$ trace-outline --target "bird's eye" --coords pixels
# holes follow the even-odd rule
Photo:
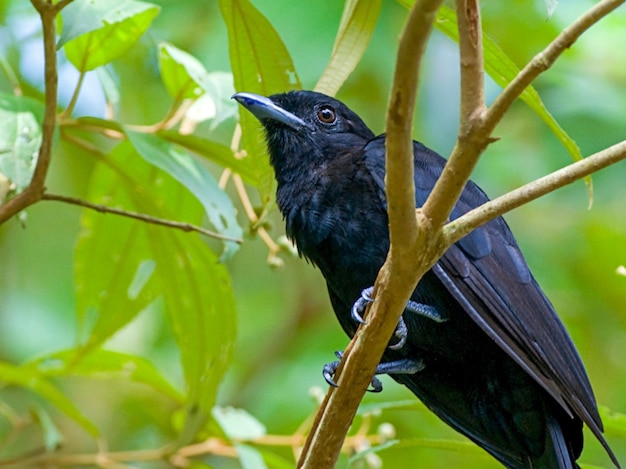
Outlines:
[[[317,112],[317,117],[320,122],[327,124],[333,124],[336,120],[336,112],[334,108],[328,105],[324,105],[319,108]]]

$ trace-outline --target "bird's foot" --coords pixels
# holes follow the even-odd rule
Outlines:
[[[414,374],[424,369],[424,362],[420,359],[409,359],[407,358],[394,361],[381,363],[376,367],[375,375],[384,374]],[[338,360],[325,365],[323,369],[323,375],[327,383],[331,386],[336,387],[338,386],[333,378],[343,356],[343,352],[338,351],[334,353],[339,360]],[[383,388],[381,381],[374,375],[371,382],[372,388],[367,390],[371,392],[381,392]]]
[[[417,314],[439,323],[447,321],[448,317],[443,315],[434,307],[409,300],[405,307],[405,312]],[[371,296],[373,292],[373,287],[368,287],[361,292],[361,295],[354,304],[351,310],[351,316],[354,321],[360,324],[365,324],[366,322],[362,317],[367,307],[374,300]],[[408,334],[408,329],[402,315],[395,330],[394,335],[398,340],[395,344],[389,346],[390,349],[397,350],[402,348],[406,342]]]

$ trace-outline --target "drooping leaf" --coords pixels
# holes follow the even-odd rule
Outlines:
[[[251,184],[255,184],[255,175],[247,163],[250,162],[246,159],[236,159],[233,154],[230,148],[215,142],[192,135],[184,135],[172,130],[165,130],[157,132],[157,136],[172,143],[177,144],[197,154],[226,168],[230,168],[235,172],[241,175],[244,180]]]
[[[134,44],[150,25],[155,16],[160,12],[160,6],[136,0],[75,0],[62,10],[63,30],[56,48],[64,47],[68,60],[81,72],[92,70],[108,63],[118,57]]]
[[[39,405],[35,404],[30,409],[33,419],[40,427],[43,434],[45,451],[51,452],[57,450],[63,444],[63,435],[46,410]]]
[[[99,346],[116,332],[130,322],[160,294],[152,278],[146,279],[143,264],[153,259],[142,222],[125,218],[85,210],[81,219],[81,227],[75,253],[75,283],[80,340],[84,354]],[[133,172],[132,152],[124,145],[119,145],[110,155],[112,161],[125,160],[124,166],[128,171],[116,175],[99,164],[89,184],[88,199],[94,203],[146,212],[146,206],[136,207],[130,187],[144,188],[146,184],[140,178],[150,176],[146,170],[143,174]],[[129,289],[138,275],[142,277],[142,288]]]
[[[99,431],[92,422],[83,415],[73,402],[51,383],[36,372],[26,367],[20,367],[4,362],[0,362],[0,383],[21,386],[30,390],[41,396],[80,425],[84,429],[93,436],[99,435]]]
[[[30,182],[37,161],[38,153],[41,142],[42,124],[44,109],[41,103],[30,98],[0,93],[0,172],[14,184],[16,192],[21,192]]]
[[[214,404],[218,387],[230,359],[235,335],[234,299],[227,270],[198,235],[128,219],[121,219],[136,226],[135,231],[127,229],[98,230],[92,233],[90,242],[95,245],[108,243],[112,246],[126,246],[133,242],[141,249],[127,252],[125,261],[135,267],[135,275],[146,276],[146,267],[138,268],[146,260],[154,261],[154,269],[148,281],[133,281],[134,277],[110,278],[115,269],[108,269],[104,277],[97,272],[93,278],[77,278],[77,284],[96,283],[88,288],[96,294],[108,288],[121,296],[118,301],[123,311],[107,311],[122,317],[116,325],[128,323],[127,315],[137,315],[135,304],[129,298],[129,291],[139,299],[155,292],[162,296],[163,303],[169,316],[180,352],[182,365],[187,386],[185,397],[187,412],[183,431],[193,437],[207,419]],[[90,197],[110,205],[121,205],[126,209],[168,219],[176,219],[198,224],[202,216],[202,207],[195,197],[177,181],[159,168],[145,161],[129,142],[122,142],[105,162],[97,164],[91,183]],[[92,306],[97,322],[103,312],[101,303],[95,302]],[[83,217],[122,218],[87,211]],[[134,291],[138,282],[146,285],[138,292]],[[87,343],[103,341],[101,335],[97,340],[89,339]],[[87,258],[78,257],[77,262],[86,262]],[[113,256],[119,256],[119,249],[113,251]],[[77,268],[77,277],[83,273]],[[116,279],[123,284],[115,286]]]
[[[232,238],[240,239],[242,235],[242,228],[237,224],[236,212],[229,197],[219,187],[211,173],[188,154],[175,147],[168,142],[154,135],[130,131],[126,130],[126,135],[140,156],[148,162],[165,171],[186,187],[202,204],[211,223],[219,233]],[[231,257],[239,247],[238,243],[231,241],[224,241],[225,249],[223,259]]]
[[[267,96],[276,93],[300,88],[301,86],[290,56],[280,37],[267,19],[247,0],[220,0],[219,5],[228,30],[229,42],[229,53],[235,88],[239,92],[245,91]],[[260,124],[249,112],[242,112],[239,117],[242,130],[242,146],[246,151],[256,176],[257,186],[264,205],[268,204],[273,200],[274,180],[264,143],[259,134]]]
[[[323,73],[315,87],[315,90],[330,95],[335,95],[341,86],[355,68],[361,59],[371,38],[378,19],[381,4],[381,0],[347,0],[344,5],[344,10],[329,63]]]
[[[162,80],[169,94],[177,100],[192,99],[198,98],[203,92],[201,84],[204,76],[208,73],[204,67],[195,57],[167,43],[161,43],[158,47],[158,57]]]
[[[108,67],[98,67],[95,71],[97,77],[102,87],[106,100],[107,104],[111,106],[115,106],[119,104],[121,99],[120,91],[112,72]]]
[[[183,397],[180,392],[169,383],[151,362],[139,356],[98,348],[76,360],[76,350],[63,350],[38,359],[29,363],[30,368],[38,371],[43,377],[51,377],[84,376],[98,379],[123,378],[152,387],[156,391],[176,401],[182,401]]]

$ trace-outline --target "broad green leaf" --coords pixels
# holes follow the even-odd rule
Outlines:
[[[380,12],[381,0],[347,0],[344,5],[344,10],[329,63],[324,71],[314,90],[330,95],[335,95],[339,89],[360,61],[372,36]]]
[[[145,232],[140,222],[131,219],[84,210],[81,222],[81,228],[75,254],[75,281],[79,330],[84,353],[98,346],[131,321],[159,295],[153,281],[145,278],[145,262],[153,260]],[[145,185],[139,182],[142,177],[149,178],[148,170],[142,174],[132,173],[132,152],[120,145],[111,154],[111,160],[126,160],[124,166],[128,173],[121,173],[116,177],[112,176],[110,170],[101,169],[94,172],[89,187],[88,200],[109,206],[137,208],[127,187],[135,187],[139,190]],[[142,278],[143,289],[130,289],[138,275]],[[133,174],[137,182],[124,178],[124,174]],[[120,180],[127,183],[121,185]]]
[[[56,425],[53,420],[45,409],[39,405],[35,404],[30,409],[33,420],[37,422],[40,427],[43,434],[44,442],[44,446],[47,452],[51,452],[60,448],[64,441],[63,436],[59,429]]]
[[[192,135],[185,135],[175,131],[167,130],[157,132],[157,136],[172,143],[177,144],[205,158],[218,164],[223,167],[232,169],[235,173],[240,174],[245,181],[251,184],[255,184],[255,175],[250,168],[248,164],[250,160],[244,159],[236,159],[233,154],[230,148],[215,142]]]
[[[39,102],[30,98],[0,93],[0,172],[15,185],[15,191],[20,192],[29,184],[37,161],[38,153],[41,142],[42,124],[44,109],[43,105]]]
[[[97,436],[99,432],[92,422],[85,417],[74,405],[70,399],[68,398],[51,383],[36,372],[26,367],[20,367],[4,362],[0,362],[0,383],[21,386],[34,392],[44,398],[62,412],[82,426],[86,431],[92,435]]]
[[[156,136],[127,130],[126,135],[140,156],[148,162],[165,171],[186,187],[202,204],[211,223],[219,233],[232,238],[241,239],[243,232],[237,222],[235,210],[231,200],[218,185],[211,173],[191,156]],[[231,257],[237,250],[239,246],[237,242],[225,241],[223,259]]]
[[[228,30],[230,62],[236,90],[255,93],[267,96],[275,93],[302,88],[287,49],[269,21],[247,0],[220,0],[219,5]],[[273,173],[270,167],[264,142],[259,134],[260,124],[249,112],[244,111],[239,114],[242,131],[242,146],[246,152],[256,176],[257,185],[263,204],[267,205],[273,200],[275,185]]]
[[[134,44],[150,25],[155,16],[159,13],[160,7],[152,4],[135,0],[76,0],[62,10],[63,30],[57,48],[64,47],[68,60],[81,72],[92,70],[108,63],[118,57]]]
[[[39,372],[42,376],[49,377],[85,376],[99,379],[116,378],[125,378],[146,385],[176,401],[182,401],[183,397],[163,376],[152,363],[142,357],[98,348],[85,355],[83,355],[77,360],[76,350],[68,350],[60,351],[33,361],[28,364],[30,368]]]
[[[176,100],[193,99],[197,98],[204,92],[201,83],[204,76],[208,73],[202,64],[193,56],[167,43],[161,43],[158,47],[158,55],[162,81],[170,95]]]
[[[201,429],[215,403],[217,389],[230,359],[235,336],[235,319],[234,300],[228,272],[204,242],[197,235],[133,220],[91,212],[83,216],[117,219],[135,225],[134,230],[126,229],[97,230],[91,234],[93,244],[107,244],[112,248],[134,244],[139,249],[125,252],[125,262],[135,266],[136,275],[146,276],[146,267],[138,268],[147,260],[154,261],[154,271],[134,302],[128,298],[129,290],[135,294],[133,276],[110,278],[111,269],[107,268],[106,277],[95,271],[92,278],[77,278],[77,284],[96,283],[88,288],[95,293],[109,289],[120,295],[119,303],[123,310],[107,312],[123,318],[116,320],[118,325],[128,322],[127,316],[137,314],[135,305],[138,300],[156,292],[161,295],[179,347],[187,388],[185,399],[187,410],[185,428]],[[202,216],[202,207],[187,189],[166,173],[143,159],[129,142],[122,142],[106,161],[98,164],[91,182],[90,196],[112,205],[121,205],[126,209],[168,219],[180,219],[198,224]],[[96,301],[93,308],[98,321],[102,315],[101,305]],[[86,261],[90,258],[77,255],[77,263]],[[118,256],[120,249],[113,250],[113,256]]]

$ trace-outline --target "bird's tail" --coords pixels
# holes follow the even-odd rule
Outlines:
[[[550,412],[546,412],[546,433],[545,450],[543,455],[532,462],[530,466],[534,469],[550,469],[554,468],[563,469],[580,469],[576,461],[578,454],[574,454],[571,444],[569,444],[563,432],[563,429],[557,418]]]

